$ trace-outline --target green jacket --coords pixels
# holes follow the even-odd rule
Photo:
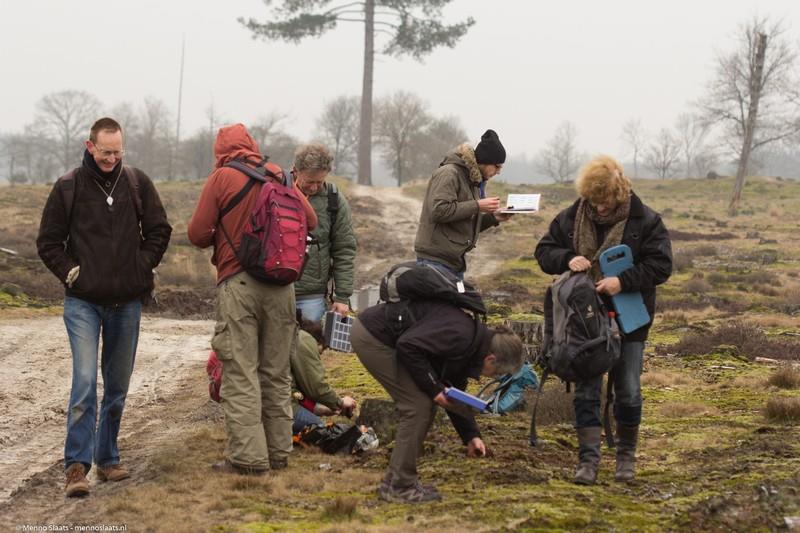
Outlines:
[[[309,255],[301,278],[294,285],[296,296],[320,294],[328,294],[328,281],[333,277],[334,287],[334,302],[349,303],[349,299],[353,292],[355,260],[357,245],[352,225],[350,207],[342,192],[338,191],[338,212],[335,226],[332,233],[330,228],[331,218],[328,209],[328,191],[331,186],[327,183],[318,192],[308,198],[318,217],[318,226],[310,233],[319,243],[309,247]]]
[[[437,261],[456,271],[462,272],[466,270],[465,254],[475,247],[480,232],[499,224],[494,216],[481,214],[478,207],[479,189],[482,177],[474,155],[474,149],[465,143],[446,156],[430,179],[422,209],[414,246],[417,257]]]
[[[300,392],[303,396],[334,410],[339,406],[340,398],[337,394],[325,380],[325,370],[320,357],[317,343],[313,336],[303,330],[299,330],[297,348],[290,358],[290,363],[292,379],[293,407],[296,408],[297,401],[294,392]]]

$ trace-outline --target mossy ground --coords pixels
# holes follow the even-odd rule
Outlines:
[[[224,456],[225,434],[218,409],[204,401],[202,384],[183,403],[178,417],[186,429],[180,439],[157,444],[143,478],[92,498],[74,514],[76,523],[128,523],[129,530],[158,531],[502,531],[516,529],[534,531],[664,531],[767,531],[781,528],[787,516],[800,516],[800,424],[774,424],[763,416],[767,398],[800,396],[799,389],[777,389],[766,384],[773,367],[746,359],[730,346],[718,346],[709,352],[676,357],[669,348],[690,332],[704,332],[739,318],[758,324],[770,338],[793,338],[800,333],[800,216],[800,183],[762,178],[748,181],[740,216],[729,219],[725,213],[731,180],[639,181],[633,186],[644,201],[663,214],[667,228],[683,233],[673,242],[676,258],[690,258],[659,291],[659,308],[646,352],[645,371],[642,378],[645,401],[637,481],[626,485],[613,482],[613,453],[605,448],[599,482],[595,487],[579,487],[570,483],[576,458],[576,441],[569,420],[569,397],[555,381],[547,385],[546,401],[556,406],[554,419],[540,425],[541,444],[533,449],[527,444],[528,412],[479,419],[493,457],[470,461],[446,420],[437,422],[427,441],[419,469],[424,482],[436,483],[444,497],[443,502],[413,506],[379,503],[375,493],[393,444],[385,441],[378,452],[365,457],[328,456],[312,450],[296,450],[289,470],[256,479],[211,474],[207,464]],[[505,262],[500,273],[477,282],[497,307],[492,321],[535,319],[541,312],[542,295],[551,278],[538,271],[532,251],[554,215],[573,200],[574,192],[567,186],[503,186],[502,192],[543,192],[542,214],[518,217],[482,237],[479,246]],[[333,387],[362,399],[387,397],[352,355],[327,352],[324,357]],[[168,205],[182,210],[199,188],[165,184],[161,197],[175,195]],[[687,283],[700,277],[709,284],[698,292],[687,292]],[[425,186],[411,185],[408,193],[419,196]],[[0,207],[17,206],[0,194]]]

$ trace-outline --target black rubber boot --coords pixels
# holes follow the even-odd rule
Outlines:
[[[579,445],[579,462],[573,482],[582,485],[592,485],[596,482],[598,468],[600,459],[601,427],[588,427],[577,429]]]
[[[626,426],[617,424],[617,445],[616,460],[615,481],[628,482],[633,480],[635,476],[635,454],[638,438],[639,426]]]

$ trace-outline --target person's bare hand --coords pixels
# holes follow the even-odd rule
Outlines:
[[[434,402],[440,406],[447,409],[448,408],[453,407],[453,403],[449,401],[449,400],[445,395],[443,391],[436,395],[433,399]]]
[[[582,256],[575,256],[569,261],[568,265],[570,270],[574,272],[582,272],[591,269],[591,263],[586,257]]]
[[[350,309],[348,304],[339,302],[336,302],[331,305],[331,311],[338,313],[343,316],[345,316],[349,313]]]
[[[494,213],[494,215],[495,219],[499,222],[504,222],[510,220],[510,218],[514,215],[511,213],[502,213],[496,212],[498,213]]]
[[[467,448],[467,456],[472,458],[481,457],[485,457],[487,454],[487,449],[483,441],[479,437],[475,437],[468,443]]]
[[[341,398],[341,402],[339,408],[340,413],[344,416],[348,417],[352,416],[353,412],[356,408],[357,404],[353,398],[349,396],[345,396]]]
[[[602,279],[596,283],[596,291],[599,293],[604,293],[612,296],[617,294],[621,292],[621,285],[620,281],[618,277],[615,276]]]
[[[500,201],[499,197],[493,197],[491,198],[485,198],[478,200],[479,211],[482,213],[494,213],[500,209]]]

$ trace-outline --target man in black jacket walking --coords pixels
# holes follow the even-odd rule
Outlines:
[[[570,207],[559,213],[551,223],[548,232],[537,245],[535,255],[542,270],[548,274],[558,275],[568,270],[575,272],[588,271],[596,283],[596,288],[611,310],[610,297],[621,292],[641,291],[651,322],[624,336],[620,360],[612,370],[615,397],[614,408],[617,430],[616,481],[629,481],[634,478],[635,454],[642,411],[640,376],[642,370],[643,350],[655,310],[656,286],[666,281],[672,272],[672,256],[669,235],[659,215],[645,204],[632,192],[631,183],[618,162],[607,156],[598,156],[587,163],[576,180],[576,188],[580,198]],[[579,484],[593,484],[596,479],[600,456],[601,427],[600,400],[602,381],[601,376],[593,380],[576,384],[574,404],[579,445],[579,464],[574,481]],[[618,276],[603,278],[599,269],[598,258],[605,249],[624,243],[632,249],[634,266]]]
[[[68,410],[65,448],[66,496],[85,496],[89,491],[86,475],[94,461],[100,481],[118,481],[130,475],[120,463],[117,438],[137,347],[142,301],[153,290],[153,273],[167,247],[172,229],[153,183],[141,170],[122,165],[123,139],[121,126],[111,118],[101,118],[92,126],[81,166],[65,175],[55,183],[44,208],[37,241],[38,253],[45,264],[65,286],[64,320],[69,338],[73,361],[72,386]],[[96,401],[98,343],[103,336],[101,363],[104,389],[98,424]]]
[[[386,319],[386,304],[379,304],[361,312],[351,328],[351,340],[354,350],[362,363],[390,394],[400,415],[395,442],[387,473],[379,489],[379,497],[388,501],[415,503],[442,499],[435,487],[421,484],[418,479],[416,465],[426,435],[433,421],[437,406],[444,406],[470,457],[485,457],[486,449],[474,417],[470,413],[458,414],[452,410],[458,407],[443,394],[446,384],[464,390],[469,377],[489,376],[517,372],[522,364],[522,343],[518,336],[506,328],[489,328],[450,303],[431,301],[411,301],[408,308],[415,322],[398,334]]]

